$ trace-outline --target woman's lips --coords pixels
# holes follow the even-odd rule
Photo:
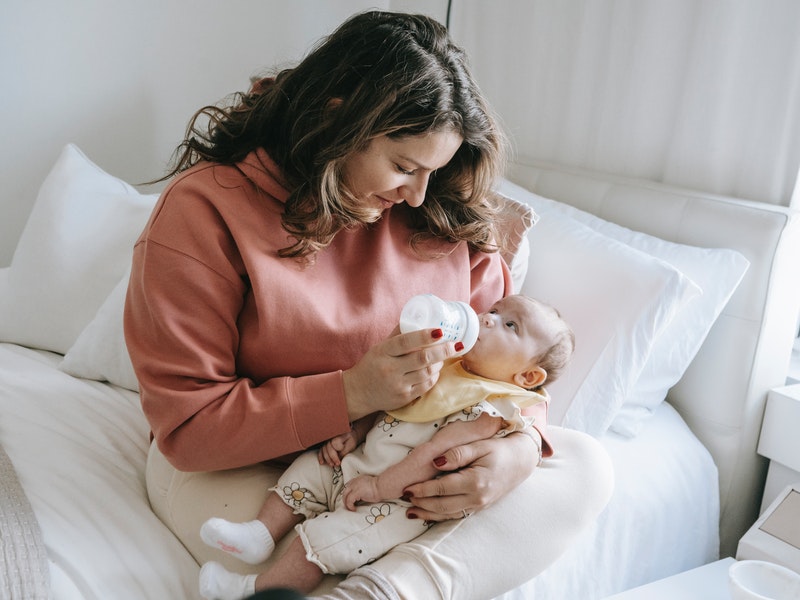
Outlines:
[[[398,203],[399,202],[392,201],[380,196],[375,195],[377,196],[376,197],[380,202],[383,207],[384,208],[388,208]]]

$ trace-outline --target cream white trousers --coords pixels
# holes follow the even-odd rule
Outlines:
[[[547,432],[557,453],[543,462],[526,481],[493,505],[467,518],[438,524],[416,539],[398,546],[365,569],[380,574],[383,587],[388,583],[397,597],[403,600],[430,599],[479,600],[492,598],[518,586],[540,573],[560,556],[605,507],[613,490],[613,469],[604,448],[590,436],[571,430],[551,426]],[[186,473],[175,470],[152,443],[147,466],[147,488],[153,510],[175,534],[199,563],[214,560],[239,573],[255,573],[264,570],[266,564],[250,566],[205,545],[199,537],[200,525],[213,515],[233,521],[247,521],[255,518],[270,488],[276,483],[281,470],[263,465],[219,472]],[[316,594],[332,589],[342,578],[327,575]],[[279,557],[295,533],[280,543],[270,560]]]

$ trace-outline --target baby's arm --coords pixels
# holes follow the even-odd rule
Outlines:
[[[402,497],[405,488],[412,484],[434,478],[440,472],[433,464],[434,459],[453,447],[492,437],[500,430],[504,419],[483,413],[474,421],[454,421],[443,427],[428,441],[414,448],[404,459],[388,468],[377,476],[362,475],[348,482],[343,493],[343,500],[348,510],[353,510],[357,501],[374,502]]]
[[[364,441],[369,430],[375,421],[377,415],[373,414],[364,417],[352,423],[350,431],[330,439],[318,450],[318,459],[320,464],[327,464],[332,467],[340,466],[342,458],[354,450],[360,444]]]

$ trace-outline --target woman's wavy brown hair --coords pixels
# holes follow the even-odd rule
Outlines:
[[[451,162],[431,175],[424,203],[414,211],[414,245],[431,238],[467,242],[475,249],[491,252],[498,248],[493,222],[497,210],[490,189],[504,167],[504,139],[468,68],[465,53],[451,41],[444,26],[425,16],[375,11],[354,15],[312,50],[298,66],[256,83],[248,93],[235,94],[229,106],[206,106],[193,115],[166,179],[205,159],[230,164],[240,161],[253,150],[261,146],[282,169],[290,192],[282,219],[283,226],[297,241],[280,252],[283,257],[308,257],[329,244],[339,230],[375,220],[379,216],[353,197],[343,180],[343,163],[354,153],[365,149],[373,138],[384,135],[395,138],[451,130],[460,134],[464,140]]]

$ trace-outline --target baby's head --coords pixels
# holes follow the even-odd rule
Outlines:
[[[544,384],[545,380],[552,382],[558,377],[572,355],[575,344],[574,333],[555,308],[529,297],[520,295],[511,295],[496,302],[489,311],[480,315],[480,330],[477,342],[463,358],[463,366],[470,372],[486,378],[515,384],[526,389],[535,389]]]

